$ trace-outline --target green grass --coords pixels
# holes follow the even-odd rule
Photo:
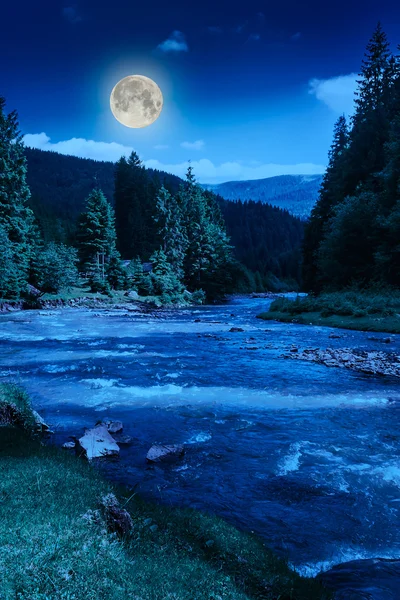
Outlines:
[[[30,400],[28,394],[22,389],[15,385],[10,383],[0,384],[0,426],[5,424],[10,425],[14,425],[29,432],[34,428],[36,421],[32,412]]]
[[[248,600],[252,599],[279,600],[323,600],[331,597],[316,581],[300,577],[292,571],[254,536],[239,531],[222,520],[196,511],[175,509],[149,504],[127,490],[114,488],[95,468],[69,453],[41,443],[17,428],[2,427],[0,433],[0,600]],[[123,540],[107,532],[106,524],[98,510],[102,496],[113,491],[133,517],[133,532]],[[96,519],[87,518],[93,514],[100,514]]]
[[[362,291],[350,290],[342,292],[322,294],[318,296],[299,297],[294,300],[279,298],[272,303],[268,312],[262,313],[257,317],[266,320],[274,320],[304,324],[320,325],[366,331],[394,333],[400,333],[400,292],[391,290],[381,291]]]

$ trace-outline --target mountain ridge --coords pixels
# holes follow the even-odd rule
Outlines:
[[[261,179],[238,181],[232,181],[216,184],[201,184],[204,189],[209,190],[219,195],[226,200],[235,201],[241,200],[245,201],[249,200],[260,201],[264,204],[270,204],[289,211],[292,214],[303,219],[308,218],[317,199],[323,176],[324,175],[282,175]]]

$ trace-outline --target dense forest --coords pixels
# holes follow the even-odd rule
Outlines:
[[[34,212],[44,241],[68,244],[73,244],[76,237],[76,229],[79,216],[84,208],[84,201],[97,184],[111,204],[115,206],[114,190],[116,170],[120,171],[128,166],[122,161],[117,164],[61,155],[57,153],[25,148],[28,166],[27,181],[32,194],[28,203]],[[259,291],[266,289],[273,290],[298,288],[300,280],[300,248],[303,231],[303,223],[285,211],[260,202],[227,202],[218,195],[216,199],[222,211],[235,256],[250,272],[250,285]],[[147,169],[139,171],[142,176],[135,183],[136,195],[124,200],[125,209],[116,206],[117,226],[119,230],[119,248],[124,259],[130,259],[139,256],[147,261],[159,244],[156,234],[156,224],[152,216],[155,210],[155,190],[162,185],[172,194],[177,193],[182,182],[180,178],[164,172]],[[128,224],[126,212],[130,204],[134,226]]]
[[[188,168],[185,181],[165,173],[146,169],[135,152],[113,164],[74,158],[25,148],[19,131],[16,111],[6,114],[5,99],[0,100],[0,159],[2,170],[0,184],[0,298],[18,298],[45,293],[56,293],[74,287],[83,278],[91,291],[111,295],[113,290],[136,290],[141,296],[157,296],[167,302],[214,300],[236,291],[243,292],[281,286],[284,278],[295,285],[298,272],[295,256],[301,240],[302,224],[287,213],[255,203],[230,205],[197,184],[192,167]],[[238,243],[235,251],[227,231],[225,219]],[[143,261],[149,261],[153,267],[150,271],[143,269]]]
[[[301,246],[303,235],[304,223],[299,219],[295,218],[286,211],[258,201],[234,202],[219,199],[228,232],[234,245],[235,257],[255,275],[257,290],[265,289],[277,292],[282,286],[279,282],[285,281],[290,289],[297,289],[301,276]]]
[[[337,121],[334,131],[334,137],[329,156],[329,164],[323,180],[319,197],[306,228],[303,250],[303,271],[305,288],[314,292],[338,290],[354,285],[363,288],[374,286],[400,286],[400,57],[392,54],[386,35],[379,24],[368,45],[359,76],[354,115],[348,123],[343,115]]]

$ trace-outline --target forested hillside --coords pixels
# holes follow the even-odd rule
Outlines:
[[[328,290],[339,290],[354,284],[363,287],[374,285],[400,286],[400,57],[392,54],[387,38],[379,24],[368,45],[361,69],[355,103],[355,114],[348,124],[344,116],[339,118],[335,126],[333,143],[330,152],[328,169],[324,177],[320,195],[306,230],[304,246],[304,279],[307,289],[315,291]]]
[[[303,219],[308,218],[317,200],[322,180],[322,175],[283,175],[264,179],[243,181],[234,181],[218,184],[203,184],[203,187],[214,192],[227,200],[236,201],[241,200],[243,201],[248,200],[259,201],[263,203],[268,203],[280,208],[288,211],[292,214]]]
[[[50,241],[70,242],[75,237],[77,218],[83,209],[85,200],[93,188],[97,187],[101,189],[108,200],[114,204],[114,185],[115,163],[109,162],[104,162],[64,155],[54,152],[45,151],[25,147],[25,154],[28,166],[27,175],[27,182],[31,192],[29,205],[34,211],[45,240]],[[182,180],[176,176],[163,172],[147,169],[148,177],[154,177],[160,185],[164,184],[170,190],[176,192]]]
[[[274,282],[267,274],[272,274],[280,280],[286,280],[291,288],[296,287],[300,281],[301,271],[301,246],[303,235],[303,221],[295,218],[286,211],[260,202],[231,202],[220,199],[220,201],[228,232],[234,244],[234,249],[237,259],[253,272],[261,274],[265,289],[274,289]]]
[[[33,149],[25,148],[28,166],[27,180],[31,193],[29,205],[33,210],[45,242],[73,243],[76,236],[78,217],[84,209],[86,199],[94,187],[100,188],[113,207],[116,169],[120,172],[127,167],[123,161],[116,165],[110,162],[102,162]],[[289,280],[290,287],[297,286],[300,280],[300,246],[304,224],[287,212],[260,202],[228,202],[217,196],[237,259],[256,275],[258,289],[269,288],[280,285],[274,278]],[[177,193],[182,179],[167,173],[146,169],[136,171],[137,179],[134,187],[137,193],[132,195],[128,188],[122,210],[116,207],[117,226],[120,231],[119,248],[124,258],[133,258],[139,255],[147,260],[160,243],[156,235],[157,227],[153,217],[155,206],[156,191],[162,183],[170,193]]]

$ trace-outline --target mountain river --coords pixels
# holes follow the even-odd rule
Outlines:
[[[138,489],[143,496],[172,505],[193,507],[218,514],[243,529],[254,531],[302,574],[313,575],[345,561],[370,557],[395,558],[400,556],[400,381],[281,357],[293,345],[302,348],[347,347],[400,352],[400,336],[394,336],[389,349],[382,342],[386,334],[372,334],[342,330],[338,339],[329,338],[333,330],[328,328],[260,321],[255,315],[268,308],[269,299],[238,298],[225,305],[200,307],[149,314],[119,310],[62,309],[51,311],[22,311],[0,315],[0,381],[13,381],[23,385],[33,397],[34,406],[55,431],[54,440],[61,444],[102,418],[120,419],[124,424],[124,433],[134,437],[133,445],[121,448],[120,459],[103,467],[111,478]],[[168,465],[146,465],[145,455],[154,442],[185,444],[185,457]],[[229,331],[233,326],[244,331]]]

